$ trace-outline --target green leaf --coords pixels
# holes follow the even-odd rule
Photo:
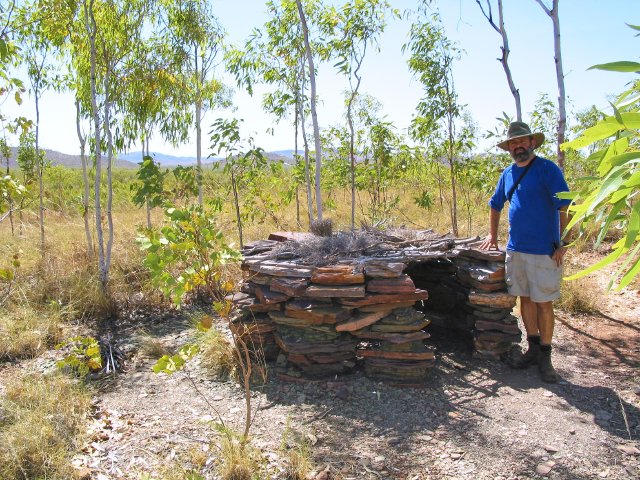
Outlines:
[[[610,71],[625,72],[629,73],[640,72],[640,63],[628,61],[617,61],[619,62],[614,62],[602,64],[591,66],[588,70],[596,69],[601,70]]]
[[[603,268],[617,260],[625,251],[625,249],[621,247],[615,250],[604,258],[595,264],[572,275],[565,277],[564,280],[568,281],[577,279],[581,278],[602,268]]]

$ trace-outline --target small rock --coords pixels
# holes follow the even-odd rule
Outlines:
[[[217,395],[213,397],[213,401],[220,401],[224,400],[224,397],[221,395]]]
[[[554,394],[553,393],[549,391],[545,391],[543,394],[544,397],[553,397]]]
[[[549,453],[555,453],[559,451],[559,448],[555,446],[551,445],[547,445],[543,446],[544,450],[548,452]]]
[[[536,467],[536,473],[543,476],[547,476],[550,472],[555,464],[555,462],[553,461],[549,460],[545,462],[540,464]]]
[[[575,428],[571,428],[569,431],[569,432],[571,435],[575,435],[576,434],[576,430]]]
[[[638,455],[640,454],[640,450],[636,447],[631,445],[618,445],[617,448],[618,450],[627,455],[632,456]]]

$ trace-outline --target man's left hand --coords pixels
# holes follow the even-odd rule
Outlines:
[[[555,250],[551,258],[555,261],[558,267],[562,266],[564,256],[567,250],[567,246],[561,246]]]

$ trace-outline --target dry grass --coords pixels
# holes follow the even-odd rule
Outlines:
[[[158,359],[165,355],[173,355],[171,349],[160,339],[147,334],[143,334],[140,338],[139,345],[139,349],[140,353],[146,357],[154,359]]]
[[[561,285],[561,297],[556,303],[557,308],[567,313],[574,314],[589,314],[594,313],[597,309],[596,303],[601,296],[602,291],[593,279],[587,277],[581,279],[569,281],[563,281]]]
[[[5,394],[0,400],[0,477],[4,480],[52,479],[66,480],[74,478],[75,473],[70,463],[71,454],[77,450],[81,442],[81,435],[86,415],[91,405],[90,395],[71,379],[60,375],[47,376],[29,375],[14,378],[7,384]]]
[[[26,303],[22,305],[10,305],[0,312],[0,360],[6,359],[11,360],[26,358],[33,358],[41,354],[45,350],[52,347],[63,339],[63,328],[62,313],[60,309],[55,307],[46,307],[36,311],[30,304]]]
[[[256,449],[247,443],[243,444],[240,440],[239,436],[228,431],[220,436],[218,473],[223,480],[248,480],[260,478],[261,462],[261,458],[260,451]]]
[[[285,461],[285,466],[284,475],[287,480],[306,480],[314,468],[313,462],[311,458],[311,446],[309,441],[298,433],[292,430],[288,419],[283,433],[280,450],[281,454]]]
[[[199,342],[201,349],[202,364],[214,375],[218,378],[237,378],[238,374],[237,363],[233,345],[219,330],[213,326],[200,335]]]

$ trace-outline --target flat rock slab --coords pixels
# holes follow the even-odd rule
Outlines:
[[[422,352],[391,352],[393,351],[366,349],[368,350],[360,350],[359,353],[362,357],[366,358],[370,357],[382,359],[399,360],[433,360],[435,357],[434,353],[430,351]]]
[[[345,331],[350,332],[361,329],[373,324],[381,319],[387,315],[387,312],[381,311],[382,312],[362,313],[356,313],[353,317],[346,321],[340,323],[336,325],[336,331]]]
[[[400,276],[406,267],[405,263],[395,262],[388,262],[371,260],[364,263],[364,272],[367,277],[374,278],[391,278]]]
[[[255,294],[261,304],[267,304],[280,303],[289,300],[290,296],[286,294],[272,290],[266,286],[261,286],[259,285],[255,287]]]
[[[362,284],[365,280],[362,266],[357,265],[332,265],[334,266],[319,267],[314,270],[312,274],[311,281],[316,284],[327,285],[345,285]]]
[[[469,294],[469,302],[474,305],[490,306],[496,308],[513,308],[516,304],[516,297],[511,295],[506,292],[481,292],[477,290],[472,290]]]
[[[502,332],[507,334],[518,335],[520,334],[520,330],[517,324],[509,324],[497,321],[489,321],[479,319],[475,321],[475,328],[480,331],[491,331],[493,330]]]
[[[283,293],[291,297],[303,295],[310,283],[310,280],[303,278],[275,277],[270,283],[271,290]]]
[[[301,305],[308,305],[308,303],[295,300],[286,304],[284,309],[286,316],[306,321],[310,324],[334,324],[340,321],[347,320],[351,315],[352,310],[338,306],[323,304],[317,304],[307,308],[300,308]]]
[[[343,286],[335,285],[337,286],[319,285],[312,284],[306,289],[305,296],[312,298],[360,298],[365,297],[366,294],[364,285]]]
[[[394,344],[401,344],[418,341],[430,338],[430,334],[426,332],[420,331],[405,333],[374,332],[368,329],[364,329],[355,331],[351,332],[351,334],[359,338],[377,340],[382,340]]]
[[[349,306],[359,307],[367,305],[380,304],[386,304],[413,301],[414,303],[420,300],[426,300],[429,296],[428,292],[425,290],[416,289],[413,293],[389,294],[378,294],[374,293],[368,294],[362,298],[356,299],[346,298],[337,300],[342,304]]]
[[[499,250],[481,250],[477,248],[459,248],[453,250],[452,253],[457,256],[462,257],[480,260],[483,260],[489,262],[504,262],[506,257],[506,252]]]
[[[405,302],[397,302],[386,304],[379,304],[365,305],[358,308],[359,312],[373,312],[384,311],[390,313],[394,310],[400,308],[406,308],[413,307],[416,301],[407,301]]]
[[[256,262],[248,265],[248,269],[252,272],[270,276],[304,278],[311,278],[313,270],[313,267],[307,267],[294,264],[286,264],[284,263],[274,264],[263,262]]]
[[[411,293],[415,292],[415,286],[413,280],[407,275],[403,275],[395,278],[389,278],[373,279],[368,282],[366,288],[368,292],[377,293]]]

